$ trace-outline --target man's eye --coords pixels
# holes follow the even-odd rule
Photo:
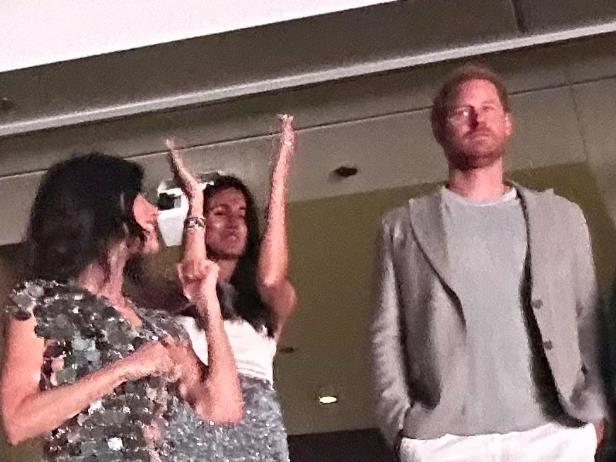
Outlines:
[[[470,109],[465,107],[461,107],[461,108],[454,109],[452,112],[452,116],[455,117],[468,117],[468,116],[470,113]]]

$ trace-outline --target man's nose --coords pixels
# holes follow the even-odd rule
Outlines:
[[[481,117],[479,112],[473,108],[471,108],[469,119],[469,123],[472,128],[474,128],[478,126],[481,121],[480,118]]]

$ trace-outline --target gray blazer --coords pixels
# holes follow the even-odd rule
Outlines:
[[[377,402],[377,421],[386,439],[393,445],[400,432],[407,437],[424,439],[437,437],[447,433],[464,434],[463,396],[467,393],[465,365],[467,361],[465,314],[467,307],[462,304],[453,285],[446,249],[440,195],[436,193],[409,201],[408,205],[391,211],[383,219],[379,248],[378,297],[371,325],[372,370]],[[530,307],[539,328],[543,349],[557,388],[560,404],[568,415],[585,422],[598,421],[606,415],[606,409],[598,362],[598,297],[588,229],[582,212],[577,205],[549,191],[535,192],[516,185],[520,195],[527,223],[530,276]]]

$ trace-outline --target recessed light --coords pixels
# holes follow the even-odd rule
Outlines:
[[[320,396],[318,399],[320,404],[323,405],[328,405],[333,404],[338,402],[338,397],[333,395],[323,395],[325,396]]]
[[[10,98],[6,97],[0,97],[0,111],[8,111],[12,109],[13,109],[14,105],[13,101]]]
[[[293,346],[281,346],[278,348],[278,352],[280,353],[287,354],[291,354],[296,352],[297,350],[297,348]]]
[[[341,165],[332,172],[334,175],[340,178],[347,178],[356,175],[359,171],[358,167],[354,165]]]

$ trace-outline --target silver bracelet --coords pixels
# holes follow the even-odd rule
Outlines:
[[[187,217],[184,223],[185,227],[186,230],[201,229],[205,229],[205,222],[204,217],[200,216],[191,216]]]

